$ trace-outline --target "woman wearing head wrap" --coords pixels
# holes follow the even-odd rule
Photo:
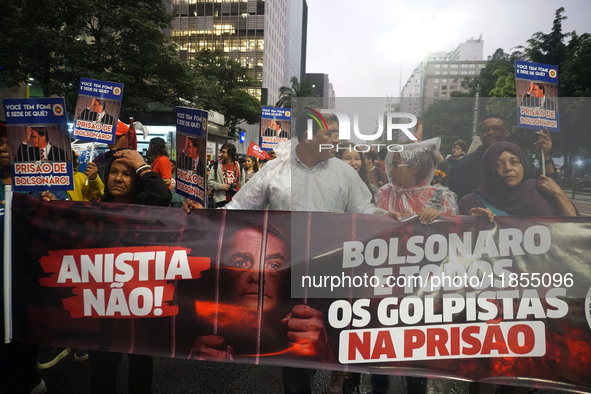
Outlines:
[[[108,202],[160,206],[169,206],[171,198],[171,193],[159,174],[153,171],[150,166],[144,160],[137,150],[123,149],[113,153],[111,162],[107,169],[106,187],[101,202]],[[121,359],[121,354],[112,352],[98,351],[89,351],[91,371],[91,384],[93,393],[116,393],[117,372]],[[128,375],[129,379],[128,386],[130,392],[151,392],[153,368],[153,361],[151,356],[136,354],[128,354],[129,371]],[[131,331],[134,338],[143,330],[141,319],[135,322],[107,322],[102,324],[118,324]]]
[[[430,185],[436,167],[440,141],[439,137],[420,142],[403,145],[403,149],[399,152],[389,152],[385,161],[387,175],[390,183],[386,184],[378,191],[376,201],[379,207],[386,210],[398,212],[403,215],[419,215],[420,223],[427,224],[442,215],[455,215],[458,211],[455,194],[447,188],[440,185]]]
[[[484,176],[484,185],[462,198],[459,204],[460,214],[485,216],[492,222],[495,215],[508,216],[577,216],[576,209],[566,195],[553,179],[542,175],[537,178],[524,179],[524,174],[528,173],[528,162],[522,150],[516,145],[506,140],[492,145],[483,154]]]
[[[107,170],[107,183],[105,189],[104,195],[101,201],[106,202],[113,202],[160,206],[168,206],[170,203],[171,195],[170,191],[163,180],[160,175],[153,171],[136,150],[123,149],[114,153],[112,161]]]

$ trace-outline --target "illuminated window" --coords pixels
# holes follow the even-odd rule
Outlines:
[[[214,25],[214,34],[219,35],[226,33],[233,34],[235,34],[235,30],[234,25],[230,24],[222,24],[224,25],[216,24],[218,25]]]

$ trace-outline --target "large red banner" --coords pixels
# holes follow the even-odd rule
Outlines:
[[[13,200],[13,312],[14,338],[42,344],[199,359],[302,366],[357,371],[423,376],[440,376],[510,384],[519,378],[519,384],[577,390],[591,390],[591,321],[590,220],[582,218],[497,218],[493,225],[478,217],[445,217],[425,227],[412,217],[400,222],[385,217],[326,213],[202,210],[186,215],[181,209],[98,203],[58,202],[45,203],[17,193]]]

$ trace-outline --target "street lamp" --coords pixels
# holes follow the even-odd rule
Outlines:
[[[581,167],[583,163],[580,159],[573,162],[573,165],[571,177],[573,181],[573,185],[572,194],[571,200],[575,198],[576,186],[577,182],[576,177],[576,169],[577,167]]]

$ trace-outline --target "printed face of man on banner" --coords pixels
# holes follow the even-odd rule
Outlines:
[[[233,234],[229,239],[229,245],[222,262],[224,268],[228,268],[225,275],[228,280],[231,293],[230,297],[233,302],[251,311],[256,311],[259,303],[259,293],[260,279],[264,277],[263,311],[267,311],[277,306],[280,301],[280,295],[286,283],[285,269],[289,267],[289,260],[288,249],[278,233],[274,234],[268,231],[266,242],[266,251],[263,257],[261,251],[263,240],[262,230],[255,228],[242,228]]]
[[[25,138],[25,143],[30,144],[37,148],[43,148],[47,145],[46,138],[46,129],[43,127],[27,127],[27,134]]]
[[[61,131],[54,128],[50,131],[48,127],[40,126],[29,126],[20,128],[11,138],[10,144],[12,148],[14,161],[17,162],[44,161],[69,161],[70,157],[69,152],[56,145],[63,146],[64,138],[59,138],[62,136]],[[54,138],[57,134],[58,138]]]
[[[103,112],[104,110],[104,101],[96,98],[92,98],[90,106],[89,106],[94,112],[99,114]]]

